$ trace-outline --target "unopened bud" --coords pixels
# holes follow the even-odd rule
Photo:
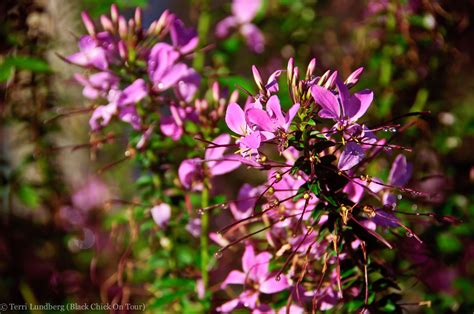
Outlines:
[[[317,84],[317,85],[322,86],[329,76],[330,72],[330,70],[327,70],[320,78]]]
[[[140,7],[137,7],[135,11],[134,19],[136,28],[139,29],[143,28],[142,27],[142,11]]]
[[[263,81],[259,72],[255,65],[252,65],[252,71],[254,79],[260,91],[264,91],[265,90],[264,86]]]
[[[112,22],[117,23],[118,21],[119,16],[119,12],[118,8],[116,4],[112,4],[111,7],[111,16]]]
[[[112,22],[107,16],[103,15],[100,16],[100,21],[103,29],[106,31],[113,33],[115,32],[115,30]]]
[[[132,33],[135,29],[136,25],[134,19],[130,19],[128,22],[128,28]]]
[[[212,84],[212,94],[213,98],[216,102],[219,101],[220,97],[220,88],[218,83],[217,81]]]
[[[126,45],[123,40],[120,40],[118,43],[118,49],[120,57],[124,60],[128,60],[128,50]]]
[[[233,103],[238,101],[239,93],[237,90],[234,90],[231,94],[229,98],[229,103]]]
[[[84,25],[87,31],[91,36],[95,36],[96,33],[94,24],[92,20],[87,12],[82,12],[81,15]]]
[[[293,77],[294,63],[294,59],[292,58],[290,58],[288,62],[287,69],[287,77],[289,84],[292,81]]]
[[[332,89],[332,87],[333,87],[337,77],[338,73],[337,71],[334,71],[332,75],[331,75],[327,81],[324,86],[327,89]]]
[[[128,34],[128,30],[127,23],[126,19],[122,16],[120,16],[118,20],[118,28],[119,34],[122,39],[126,39]]]
[[[148,28],[146,32],[147,35],[150,35],[154,33],[155,29],[157,26],[157,21],[153,21]]]
[[[157,35],[158,34],[159,34],[166,28],[171,24],[174,19],[174,15],[170,14],[171,13],[167,10],[165,10],[160,17],[157,23],[155,31]]]
[[[296,86],[298,84],[299,78],[299,71],[298,67],[294,67],[293,70],[293,76],[291,82],[292,85]]]
[[[350,87],[358,83],[360,77],[364,70],[364,69],[362,66],[351,73],[346,80],[345,83],[348,87]]]
[[[313,75],[314,72],[316,67],[316,60],[314,57],[310,62],[307,68],[306,76],[306,80],[310,80]]]

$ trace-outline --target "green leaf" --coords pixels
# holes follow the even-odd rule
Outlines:
[[[439,248],[442,252],[449,253],[453,253],[461,250],[463,246],[462,245],[458,238],[453,235],[449,233],[444,233],[437,236],[437,244]]]
[[[49,64],[44,60],[39,58],[27,56],[11,56],[6,59],[4,63],[5,64],[15,68],[32,71],[32,72],[43,73],[51,72]]]
[[[19,187],[17,194],[21,202],[25,205],[31,208],[35,208],[39,205],[40,199],[38,194],[36,190],[30,186],[28,185],[23,185]]]

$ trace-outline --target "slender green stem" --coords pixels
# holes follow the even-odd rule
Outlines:
[[[209,10],[209,0],[195,0],[194,2],[199,11],[198,29],[199,43],[199,48],[204,47],[207,43],[208,34],[211,22],[211,16]],[[193,63],[193,68],[198,72],[202,70],[204,66],[205,56],[204,51],[196,51]]]
[[[208,285],[208,278],[209,256],[209,244],[208,240],[209,218],[209,214],[206,210],[201,217],[201,234],[200,238],[201,268],[201,272],[203,284],[206,290]],[[205,186],[202,192],[202,197],[201,204],[202,208],[206,208],[209,203],[209,190],[205,181]]]

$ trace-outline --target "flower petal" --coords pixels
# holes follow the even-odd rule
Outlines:
[[[234,132],[240,135],[244,135],[247,131],[247,124],[245,118],[244,112],[241,107],[237,104],[235,103],[231,103],[227,108],[225,119],[227,126]]]
[[[162,203],[162,204],[155,206],[151,209],[151,213],[152,217],[156,224],[162,228],[166,227],[168,223],[171,216],[171,206],[165,203]]]
[[[273,294],[284,290],[288,288],[289,286],[288,280],[286,276],[282,275],[281,275],[279,279],[281,280],[276,280],[276,277],[274,276],[269,277],[269,278],[260,284],[259,289],[262,293],[269,294]]]
[[[331,118],[336,120],[340,118],[341,116],[340,106],[336,96],[330,91],[322,87],[316,85],[311,88],[311,93],[316,103],[320,105],[322,109],[319,113],[320,118]]]
[[[277,130],[277,126],[272,119],[271,119],[266,111],[259,109],[250,109],[246,112],[248,121],[252,123],[257,126],[263,130],[273,132]]]
[[[339,159],[338,166],[338,168],[342,171],[348,170],[352,168],[361,162],[365,156],[364,150],[363,150],[361,146],[353,142],[348,142],[346,146]]]
[[[400,154],[395,159],[392,165],[389,175],[388,180],[389,184],[400,187],[405,185],[409,180],[412,174],[413,166],[409,163],[408,163],[405,156]]]
[[[242,285],[245,283],[246,277],[245,273],[244,273],[240,271],[234,270],[230,272],[226,278],[222,283],[220,287],[223,289],[228,285],[231,284],[238,284]]]
[[[232,4],[232,8],[231,8],[233,16],[237,19],[239,23],[248,23],[254,18],[258,11],[261,6],[261,0],[233,0]]]

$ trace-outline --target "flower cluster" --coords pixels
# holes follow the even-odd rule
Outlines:
[[[102,16],[97,27],[85,12],[82,17],[89,34],[80,38],[78,52],[64,58],[69,62],[88,69],[87,75],[76,74],[76,80],[84,86],[83,95],[94,103],[89,127],[97,133],[117,118],[131,126],[141,136],[134,151],[153,177],[145,200],[151,218],[162,235],[181,219],[184,206],[188,211],[185,216],[186,230],[201,241],[201,274],[195,276],[200,299],[206,297],[209,269],[208,238],[220,245],[217,258],[241,242],[245,243],[241,267],[233,266],[219,287],[227,293],[233,284],[244,288],[215,309],[228,313],[243,306],[255,313],[295,313],[336,308],[344,300],[362,300],[361,309],[373,309],[376,313],[385,301],[381,298],[369,298],[369,277],[382,276],[381,265],[370,266],[371,260],[368,255],[382,245],[392,249],[392,244],[381,235],[388,231],[402,230],[409,237],[421,241],[398,217],[397,202],[405,195],[415,197],[422,194],[407,186],[412,177],[412,166],[401,152],[410,150],[392,143],[400,125],[392,122],[375,125],[363,121],[374,101],[374,93],[368,89],[353,91],[364,69],[360,67],[344,79],[338,71],[329,70],[321,75],[316,74],[316,59],[310,60],[303,78],[292,57],[285,70],[279,69],[264,79],[256,66],[251,67],[257,90],[240,106],[237,91],[230,94],[220,85],[189,65],[198,47],[198,34],[167,10],[145,30],[142,26],[141,10],[137,9],[133,18],[127,21],[113,5],[110,17]],[[261,5],[260,1],[235,0],[232,4],[232,15],[217,24],[217,37],[228,36],[231,28],[238,28],[254,52],[262,52],[264,41],[260,30],[251,23]],[[237,170],[242,165],[254,171],[264,182],[253,181],[242,184],[236,198],[223,204],[214,199],[213,178]],[[209,232],[209,213],[214,209],[227,207],[235,220],[217,232]],[[393,160],[387,178],[373,176],[372,165]],[[168,251],[174,247],[164,235],[159,244]],[[193,212],[199,194],[201,219]],[[201,79],[206,80],[208,91],[200,95]],[[286,79],[288,94],[281,86]],[[174,215],[174,209],[180,208],[179,215]],[[160,129],[155,141],[150,140]],[[146,144],[155,144],[147,151]],[[383,289],[393,287],[386,283]]]
[[[282,105],[279,93],[279,79],[283,70],[274,71],[265,85],[257,68],[252,69],[258,90],[257,94],[249,99],[243,109],[235,102],[227,107],[225,120],[235,139],[236,152],[240,161],[248,167],[267,172],[267,181],[258,186],[243,184],[236,199],[228,204],[235,221],[211,237],[222,246],[216,255],[220,256],[235,244],[243,241],[247,242],[242,261],[243,272],[235,270],[230,272],[221,287],[236,284],[245,286],[241,294],[217,309],[227,313],[238,307],[246,307],[257,313],[274,311],[260,298],[260,294],[279,294],[290,298],[286,308],[292,311],[313,309],[326,310],[332,308],[342,300],[365,295],[365,305],[370,304],[365,292],[368,288],[367,275],[367,252],[380,245],[393,246],[377,232],[390,228],[401,228],[421,242],[396,216],[397,200],[403,192],[415,197],[418,193],[405,186],[411,177],[412,168],[404,155],[398,154],[394,160],[387,182],[367,174],[367,165],[384,153],[407,149],[390,143],[385,135],[394,133],[399,125],[388,124],[372,128],[359,122],[373,103],[374,95],[369,89],[352,93],[348,90],[356,85],[363,70],[359,68],[343,81],[337,71],[328,71],[322,76],[315,76],[316,60],[311,61],[304,79],[299,78],[299,71],[291,58],[287,69],[287,79],[292,103]],[[347,267],[350,256],[361,256],[362,273],[348,284],[343,282],[341,266]],[[276,252],[273,257],[267,250],[256,254],[258,245],[248,238],[264,232],[267,249]],[[216,140],[210,146],[226,149],[229,143]],[[216,163],[215,158],[207,162]],[[268,271],[271,264],[273,271]]]
[[[140,8],[136,9],[134,17],[127,21],[124,17],[120,15],[116,6],[112,4],[110,17],[103,15],[100,19],[100,25],[95,25],[86,12],[82,14],[83,22],[89,34],[81,37],[79,41],[79,51],[65,58],[70,63],[89,69],[89,75],[75,74],[76,80],[84,86],[83,95],[94,102],[94,110],[89,122],[91,129],[96,132],[107,126],[115,116],[144,134],[142,146],[151,133],[149,121],[140,112],[151,109],[162,115],[160,127],[163,134],[177,140],[181,137],[184,120],[197,120],[196,107],[191,103],[200,85],[200,75],[191,67],[187,65],[187,58],[198,46],[198,36],[194,30],[186,28],[181,20],[174,15],[166,11],[145,30],[142,26],[142,14]],[[160,103],[167,106],[159,108]]]
[[[257,26],[251,22],[256,15],[262,4],[262,0],[232,0],[232,15],[225,18],[216,25],[216,36],[219,38],[224,38],[230,35],[232,29],[237,29],[245,40],[248,47],[253,51],[257,53],[262,53],[264,49],[265,39],[263,34]]]

